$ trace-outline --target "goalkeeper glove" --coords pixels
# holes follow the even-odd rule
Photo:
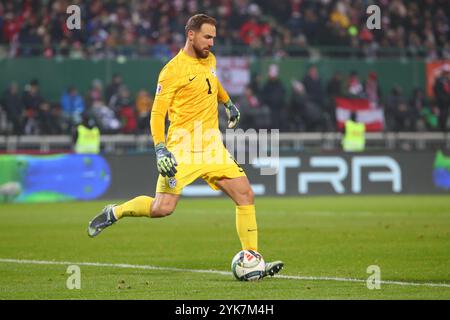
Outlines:
[[[229,129],[233,129],[236,128],[239,122],[240,118],[240,113],[238,109],[233,103],[230,99],[228,102],[224,104],[225,108],[228,118],[228,127]]]
[[[176,168],[177,164],[176,160],[172,153],[167,149],[164,143],[160,143],[155,146],[155,147],[157,162],[157,168],[160,174],[164,177],[168,176],[169,177],[174,177],[177,172]]]

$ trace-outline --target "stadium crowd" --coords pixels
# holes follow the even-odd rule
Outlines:
[[[250,83],[242,95],[233,97],[242,114],[240,127],[244,129],[277,128],[284,132],[304,132],[337,131],[336,120],[335,97],[364,98],[375,103],[377,108],[384,109],[385,131],[419,131],[448,130],[447,123],[450,101],[450,67],[446,68],[440,77],[436,80],[433,89],[437,98],[429,101],[422,89],[417,88],[411,93],[403,92],[402,87],[396,86],[389,92],[383,93],[379,85],[379,80],[376,72],[371,72],[366,79],[362,79],[355,70],[347,74],[337,72],[329,79],[322,79],[315,65],[311,65],[302,79],[293,80],[289,91],[279,77],[277,65],[269,66],[267,78],[260,74],[254,74]],[[153,103],[153,95],[145,90],[141,90],[133,96],[119,73],[115,74],[105,88],[100,80],[93,80],[88,92],[81,93],[73,86],[62,92],[59,101],[49,101],[41,94],[38,80],[34,79],[21,90],[14,82],[0,96],[0,133],[19,135],[54,134],[69,134],[80,121],[83,115],[87,115],[94,120],[102,133],[113,134],[117,133],[136,134],[149,133],[149,118]],[[221,127],[225,128],[226,118],[223,111],[220,118]]]
[[[203,12],[217,18],[219,24],[217,50],[221,54],[240,52],[278,56],[307,56],[313,53],[312,46],[333,47],[329,54],[346,55],[353,51],[362,56],[385,56],[401,54],[432,59],[439,58],[450,59],[449,21],[448,0],[381,0],[377,1],[359,0],[252,0],[94,0],[90,1],[78,0],[0,0],[0,56],[43,56],[49,58],[60,55],[77,59],[84,58],[102,58],[120,55],[169,59],[184,42],[184,26],[188,17],[197,12]],[[381,30],[368,30],[366,26],[367,17],[366,7],[375,2],[381,9]],[[81,6],[81,30],[68,30],[66,23],[68,16],[65,9],[72,4]]]
[[[88,0],[0,0],[0,57],[66,57],[72,59],[104,59],[118,57],[150,57],[168,61],[184,44],[184,26],[188,17],[197,12],[204,12],[218,19],[218,34],[214,50],[217,55],[240,54],[279,57],[313,55],[316,47],[335,56],[343,56],[356,52],[359,56],[376,57],[402,54],[423,59],[450,59],[450,18],[447,0],[381,0],[377,1],[361,0],[203,0]],[[450,80],[448,72],[439,78],[434,88],[437,100],[427,101],[423,87],[404,93],[401,87],[394,87],[388,92],[381,92],[377,74],[372,71],[365,80],[354,70],[345,74],[337,72],[329,79],[322,79],[315,66],[310,67],[304,77],[292,82],[288,89],[278,77],[278,69],[270,67],[268,77],[255,73],[244,94],[234,98],[243,113],[241,128],[278,128],[282,131],[336,131],[334,96],[363,97],[376,102],[378,107],[384,110],[387,131],[440,130],[447,128],[437,119],[449,110]],[[88,92],[80,92],[74,85],[61,94],[59,101],[50,101],[39,92],[39,79],[34,79],[22,89],[13,83],[7,88],[0,88],[0,131],[9,134],[54,134],[69,133],[80,120],[83,113],[89,113],[104,133],[143,133],[148,131],[148,119],[153,100],[152,94],[144,90],[132,94],[120,75],[115,75],[108,85],[94,79]],[[377,4],[381,9],[381,30],[368,30],[366,9],[369,4]],[[68,30],[66,7],[75,4],[81,8],[81,30]]]

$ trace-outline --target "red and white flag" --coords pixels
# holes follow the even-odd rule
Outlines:
[[[379,108],[367,99],[357,98],[353,98],[335,97],[336,109],[336,116],[337,126],[340,131],[344,129],[346,120],[350,119],[351,113],[354,112],[356,113],[356,121],[359,122],[365,123],[367,133],[368,132],[375,132],[384,130],[384,114],[383,110]]]

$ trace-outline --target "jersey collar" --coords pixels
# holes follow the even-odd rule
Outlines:
[[[179,53],[183,58],[191,61],[195,61],[203,64],[204,62],[205,64],[207,60],[208,62],[209,56],[205,59],[197,58],[192,57],[187,54],[182,50],[184,49],[180,49]]]

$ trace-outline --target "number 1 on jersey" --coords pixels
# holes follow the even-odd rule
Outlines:
[[[212,94],[211,87],[211,85],[208,78],[206,78],[206,81],[208,85],[208,94]]]

